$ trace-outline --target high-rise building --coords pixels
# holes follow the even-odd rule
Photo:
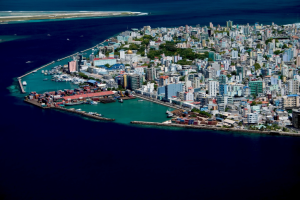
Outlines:
[[[237,73],[237,75],[240,76],[240,80],[242,80],[245,76],[245,71],[244,67],[240,66],[238,66],[236,67]]]
[[[156,68],[152,67],[151,68],[147,68],[147,72],[146,70],[147,74],[146,72],[147,80],[149,81],[157,79],[156,78]]]
[[[77,67],[78,63],[75,61],[70,61],[72,62],[68,62],[68,69],[69,73],[71,73],[77,71]]]
[[[159,82],[159,86],[164,86],[168,84],[169,82],[169,77],[167,76],[160,76]]]
[[[210,96],[215,97],[217,94],[217,81],[209,81],[208,90],[209,97]]]
[[[288,83],[288,90],[289,94],[295,94],[299,93],[299,81],[296,79],[292,79],[287,81]]]
[[[226,22],[228,28],[232,28],[233,24],[233,22],[229,20],[229,21]]]
[[[259,93],[263,93],[263,85],[262,81],[251,81],[250,80],[249,85],[251,91],[251,95],[258,95]]]
[[[227,95],[228,93],[228,85],[224,84],[220,84],[219,87],[219,94],[222,95]]]
[[[209,59],[212,59],[210,60],[215,61],[215,52],[211,51],[209,53]]]
[[[171,98],[173,96],[177,96],[177,95],[178,92],[182,92],[183,90],[183,88],[182,83],[177,83],[179,84],[171,84],[165,85],[165,98],[166,100]]]
[[[218,79],[219,80],[219,84],[226,84],[227,80],[227,76],[223,74],[221,74]]]
[[[299,53],[296,59],[296,63],[297,67],[300,67],[300,55]]]
[[[141,87],[143,83],[142,76],[135,74],[132,74],[128,75],[128,82],[127,80],[128,85],[128,89],[132,90],[133,91],[137,89],[141,88]]]

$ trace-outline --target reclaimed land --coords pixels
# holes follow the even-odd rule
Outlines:
[[[203,125],[204,126],[194,125],[186,125],[180,124],[162,123],[152,122],[136,121],[132,121],[131,124],[147,125],[158,126],[178,127],[180,128],[199,129],[211,130],[220,131],[232,132],[239,133],[259,134],[271,135],[286,136],[295,136],[299,137],[300,135],[300,134],[296,133],[287,132],[269,131],[265,131],[249,130],[241,129],[225,128],[221,128]]]
[[[41,20],[66,19],[86,18],[99,17],[112,17],[133,16],[137,16],[142,14],[146,14],[147,13],[135,12],[118,11],[115,11],[111,12],[82,12],[62,13],[56,13],[39,15],[25,16],[10,16],[0,17],[0,22],[9,22],[24,21],[37,20]]]
[[[24,102],[28,103],[43,109],[55,109],[63,111],[71,112],[77,114],[83,115],[83,116],[95,119],[109,121],[115,121],[115,119],[107,118],[96,116],[86,113],[82,111],[71,110],[66,108],[60,107],[43,107],[36,101],[28,100],[24,100]]]

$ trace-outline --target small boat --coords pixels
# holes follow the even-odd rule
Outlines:
[[[52,36],[49,34],[47,34],[47,36]]]
[[[26,63],[31,63],[31,61],[27,61]]]
[[[83,35],[79,36],[82,37],[83,37]]]
[[[169,113],[167,117],[169,118],[173,117],[173,114],[171,113]]]
[[[119,99],[119,102],[122,103],[123,103],[123,99]]]
[[[44,70],[42,70],[41,73],[44,73]]]
[[[43,80],[43,81],[47,81],[49,79],[46,78],[44,79]]]
[[[91,101],[90,104],[93,105],[97,105],[98,103],[94,101]]]
[[[27,82],[25,81],[23,81],[22,85],[25,86],[27,85]]]
[[[81,109],[76,109],[76,111],[81,111]]]
[[[142,100],[137,100],[140,101],[144,101]]]
[[[38,72],[36,71],[38,70],[35,70],[31,72],[35,73]]]
[[[66,39],[69,41],[69,38]]]

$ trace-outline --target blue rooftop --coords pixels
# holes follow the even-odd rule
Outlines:
[[[290,94],[292,95],[286,95],[289,97],[297,97],[299,95],[295,94]]]

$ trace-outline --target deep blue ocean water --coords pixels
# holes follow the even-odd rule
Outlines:
[[[115,0],[111,1],[51,0],[38,1],[26,0],[0,0],[0,10],[123,10],[149,12],[153,14],[149,16],[78,20],[0,25],[0,35],[11,35],[28,36],[23,39],[0,43],[1,67],[0,92],[1,96],[0,143],[0,199],[42,200],[65,199],[228,199],[299,199],[300,173],[300,139],[291,137],[276,137],[218,132],[133,126],[115,123],[100,122],[84,119],[78,116],[50,110],[42,110],[22,102],[15,80],[19,76],[44,64],[90,47],[117,33],[130,28],[139,28],[145,25],[169,27],[184,25],[208,25],[210,21],[223,26],[228,19],[240,24],[259,22],[266,24],[273,22],[280,24],[295,23],[299,12],[299,1],[194,1],[127,1]],[[27,60],[35,62],[26,65]]]

